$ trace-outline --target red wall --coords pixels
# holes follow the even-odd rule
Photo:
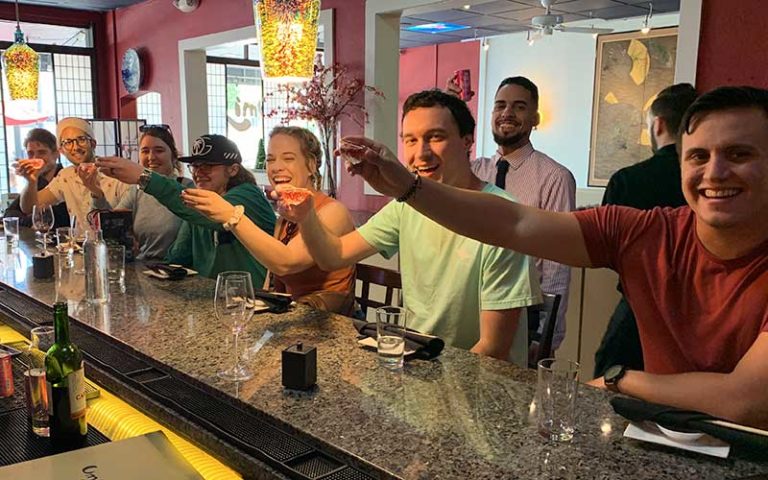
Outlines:
[[[400,60],[398,111],[398,118],[402,117],[402,106],[409,95],[425,89],[437,88],[444,89],[448,80],[456,70],[465,69],[470,69],[472,90],[478,92],[480,50],[479,42],[459,42],[405,49],[401,51]],[[477,95],[468,104],[473,115],[477,118]],[[402,146],[398,145],[398,153],[402,153]],[[474,146],[472,154],[474,157]]]
[[[747,85],[768,88],[768,36],[765,29],[765,24],[767,9],[765,0],[707,0],[703,2],[697,68],[697,88],[701,91],[706,91],[718,86],[727,85]]]
[[[105,24],[105,17],[103,13],[87,11],[55,8],[22,4],[19,9],[21,22],[49,24],[76,27],[93,27],[94,43],[96,47],[96,59],[95,70],[97,85],[98,104],[101,110],[94,113],[98,117],[106,117],[110,114],[102,108],[109,102],[109,91],[103,87],[102,80],[107,77],[110,66],[110,61],[108,57]],[[15,7],[13,3],[0,3],[0,19],[15,20]],[[13,41],[13,37],[2,40]]]
[[[203,0],[197,10],[188,14],[182,13],[173,7],[170,0],[149,0],[138,5],[118,10],[107,15],[107,30],[109,42],[110,60],[119,59],[127,48],[141,48],[143,52],[147,69],[150,73],[144,85],[145,90],[159,92],[162,96],[162,108],[164,121],[170,125],[176,133],[181,131],[181,116],[179,82],[178,44],[180,40],[254,25],[251,0]],[[335,39],[334,46],[334,58],[336,62],[346,65],[354,75],[364,78],[364,36],[365,0],[322,0],[321,9],[334,8]],[[377,210],[387,200],[377,196],[364,196],[362,179],[349,177],[344,171],[339,183],[339,198],[352,210]],[[117,116],[118,111],[129,116],[132,103],[122,85],[116,86],[116,73],[113,67],[107,82],[111,95],[109,110],[112,115]],[[342,121],[342,134],[361,133],[361,129],[352,121]],[[116,31],[117,45],[113,40]]]

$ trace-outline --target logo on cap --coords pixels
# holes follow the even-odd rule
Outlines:
[[[193,156],[205,156],[209,154],[212,150],[213,146],[207,142],[208,137],[204,136],[196,139],[192,145],[191,154]]]

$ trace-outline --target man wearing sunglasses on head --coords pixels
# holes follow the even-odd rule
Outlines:
[[[56,205],[65,201],[70,215],[75,215],[80,222],[85,221],[94,199],[103,199],[114,206],[129,186],[115,179],[107,177],[99,173],[94,164],[96,143],[91,125],[81,118],[67,117],[57,123],[57,137],[60,151],[73,165],[62,169],[44,189],[38,191],[37,178],[43,166],[33,160],[21,160],[17,167],[17,173],[27,179],[27,184],[21,193],[20,200],[21,209],[25,213],[30,213],[34,206]]]

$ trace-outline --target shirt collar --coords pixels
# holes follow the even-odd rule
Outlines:
[[[495,155],[495,162],[497,163],[502,158],[508,161],[512,169],[517,170],[535,151],[531,143],[529,142],[509,154],[505,156],[502,154],[500,148]]]

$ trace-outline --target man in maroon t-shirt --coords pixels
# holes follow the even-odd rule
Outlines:
[[[406,200],[411,206],[461,235],[573,266],[615,269],[620,275],[623,289],[636,316],[646,362],[645,371],[628,371],[618,364],[590,384],[655,402],[706,413],[750,425],[768,427],[768,215],[768,90],[746,87],[722,87],[701,96],[686,110],[678,141],[681,163],[682,187],[688,206],[640,211],[625,207],[611,206],[571,213],[548,212],[481,193],[465,191],[412,176],[383,145],[365,139],[369,148],[361,154],[363,162],[346,167],[354,174],[361,174],[377,191]]]

